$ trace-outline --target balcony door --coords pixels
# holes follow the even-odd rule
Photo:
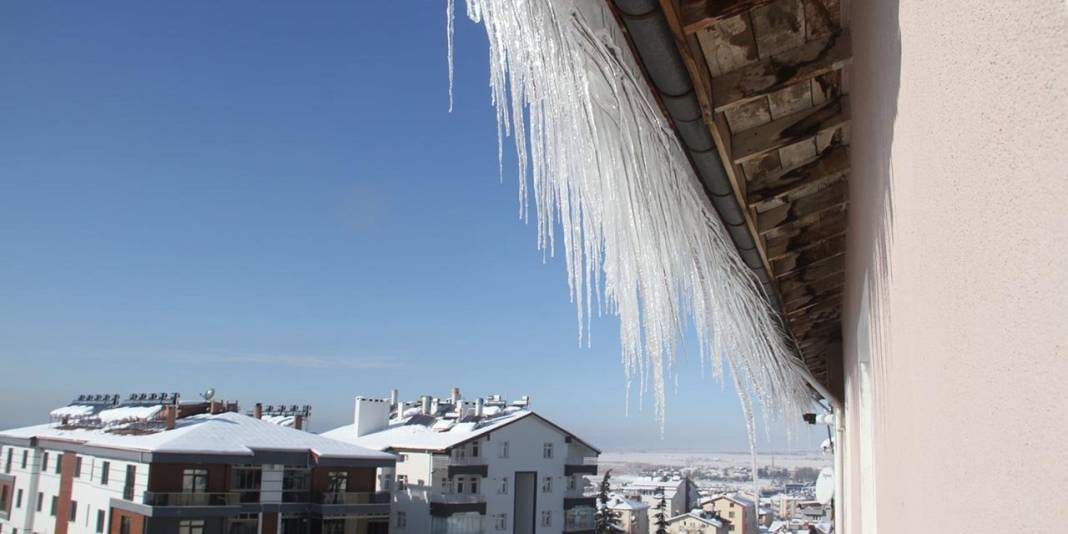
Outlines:
[[[203,493],[207,492],[208,480],[208,474],[207,469],[192,468],[183,470],[182,479],[182,493]]]
[[[514,519],[513,534],[531,534],[535,532],[537,488],[537,472],[515,472]]]

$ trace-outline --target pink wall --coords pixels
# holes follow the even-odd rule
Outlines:
[[[995,528],[1021,532],[1053,531],[1068,524],[1068,271],[1068,4],[1063,0],[1016,0],[1003,2],[851,0],[851,23],[855,55],[850,82],[853,114],[850,226],[846,299],[843,321],[847,388],[846,501],[847,532],[988,532]]]

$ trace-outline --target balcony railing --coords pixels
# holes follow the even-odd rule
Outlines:
[[[432,467],[435,469],[443,469],[451,465],[456,466],[465,465],[486,465],[487,461],[485,457],[481,456],[470,456],[458,457],[446,455],[434,455],[432,462]]]
[[[481,503],[485,501],[485,496],[480,493],[473,494],[467,493],[456,493],[436,492],[429,495],[429,501],[434,502],[452,504]]]
[[[391,502],[391,496],[390,492],[331,492],[320,494],[318,500],[319,504],[336,505],[382,504],[387,504]]]
[[[579,456],[568,456],[565,463],[568,465],[598,465],[598,458],[594,456],[581,457]]]
[[[218,506],[234,506],[240,503],[240,495],[236,492],[146,492],[144,494],[144,504],[151,506],[170,507],[195,507]]]
[[[564,528],[564,532],[568,532],[590,530],[594,529],[594,520],[591,518],[587,520],[566,521]]]

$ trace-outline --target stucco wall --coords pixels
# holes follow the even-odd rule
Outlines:
[[[855,57],[850,81],[853,115],[850,225],[846,296],[843,321],[847,391],[847,532],[943,532],[982,532],[1007,520],[1002,511],[1012,508],[1014,532],[1052,531],[1068,522],[1063,492],[1068,485],[1068,424],[1068,288],[1068,215],[1068,4],[1063,0],[1015,0],[1011,2],[853,0],[850,13]]]

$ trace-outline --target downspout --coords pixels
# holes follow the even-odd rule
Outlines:
[[[706,124],[688,71],[678,51],[674,34],[657,0],[605,0],[610,3],[627,32],[631,46],[653,90],[673,122],[682,146],[741,257],[763,288],[766,296],[777,311],[781,306],[757,244],[748,226],[723,162]],[[843,475],[844,459],[841,450],[844,443],[844,410],[841,401],[829,392],[804,366],[798,365],[797,370],[811,387],[832,405],[836,439],[834,446],[835,482],[834,513],[834,531],[838,534],[844,533],[843,506]]]

